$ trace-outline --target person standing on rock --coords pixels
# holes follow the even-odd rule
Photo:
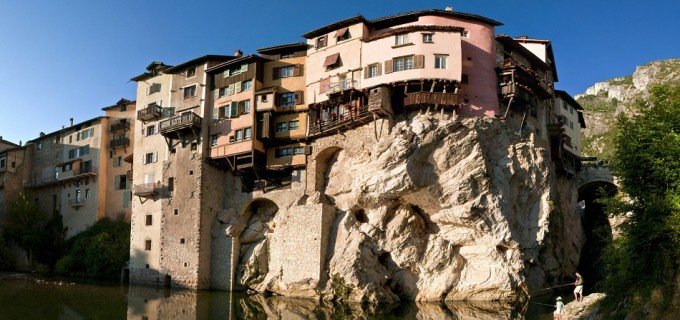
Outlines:
[[[555,320],[562,320],[562,313],[564,306],[564,302],[563,304],[562,299],[559,295],[557,298],[556,305],[555,304],[556,309],[553,314]]]
[[[573,285],[575,285],[574,294],[575,299],[580,302],[583,298],[583,284],[584,282],[582,276],[577,272],[575,273],[576,279]]]

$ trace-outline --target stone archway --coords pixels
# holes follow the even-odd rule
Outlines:
[[[274,216],[279,212],[279,208],[272,200],[262,198],[253,200],[244,210],[241,215],[244,222],[244,228],[238,237],[238,261],[235,272],[235,283],[245,288],[250,288],[260,292],[264,278],[269,271],[270,243],[269,235],[273,232],[274,226],[272,223]]]
[[[327,191],[333,191],[329,189],[329,183],[334,174],[334,167],[338,162],[339,159],[344,158],[345,154],[345,149],[338,147],[330,147],[321,151],[315,158],[315,191],[320,193],[322,201],[326,202],[328,196]],[[331,189],[334,186],[330,185]]]
[[[618,191],[617,187],[612,181],[608,180],[598,180],[587,182],[578,188],[578,196],[580,217],[586,240],[581,250],[581,254],[578,269],[584,278],[586,289],[590,291],[592,287],[597,286],[600,281],[604,279],[605,275],[605,265],[602,258],[607,245],[613,240],[613,230],[608,216],[604,210],[603,206],[597,200],[601,198],[615,195]]]

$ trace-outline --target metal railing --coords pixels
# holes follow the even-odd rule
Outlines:
[[[201,126],[202,118],[194,113],[192,112],[179,115],[163,121],[160,124],[160,133],[168,132],[185,128],[189,127],[193,127],[200,128]]]
[[[332,93],[339,92],[354,88],[357,88],[358,84],[358,82],[359,81],[346,79],[347,80],[343,80],[336,82],[330,83],[330,84],[326,86],[325,91],[327,93]]]
[[[143,121],[148,120],[160,118],[162,114],[162,107],[154,104],[143,109],[138,111],[137,116],[138,119]]]
[[[110,126],[111,132],[115,132],[123,130],[128,130],[130,127],[130,123],[126,121],[127,122],[121,122],[115,123]]]
[[[110,141],[110,147],[112,148],[121,147],[125,147],[130,145],[130,141],[129,138],[123,137],[119,138],[117,138]]]

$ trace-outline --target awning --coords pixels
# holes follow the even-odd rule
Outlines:
[[[339,58],[339,53],[335,53],[335,54],[328,56],[326,58],[323,66],[326,67],[336,64]]]
[[[123,160],[128,163],[132,163],[133,161],[133,154],[128,155],[130,156],[126,156]]]
[[[340,29],[336,32],[335,37],[341,37],[345,35],[348,30],[348,27],[347,27]]]

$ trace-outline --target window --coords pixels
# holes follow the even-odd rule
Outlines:
[[[279,77],[282,78],[293,77],[294,73],[294,67],[292,66],[287,66],[285,67],[280,67],[279,70]]]
[[[118,190],[123,190],[127,189],[127,179],[126,175],[119,175],[118,178],[117,186]]]
[[[64,172],[71,171],[72,169],[72,164],[70,163],[64,165],[62,171]]]
[[[284,93],[280,95],[280,99],[279,104],[280,107],[291,107],[295,106],[295,94],[294,92],[290,92],[288,93]]]
[[[327,43],[327,35],[317,38],[316,43],[316,47],[317,49],[321,48],[326,47]]]
[[[409,39],[408,34],[402,34],[400,35],[396,35],[395,38],[395,45],[401,45],[408,44],[410,43]]]
[[[413,69],[413,56],[405,56],[407,57],[394,58],[393,60],[393,64],[394,72],[400,71],[409,70]]]
[[[368,66],[368,73],[367,77],[370,78],[372,78],[378,76],[378,66],[377,64],[373,64]]]
[[[184,91],[183,93],[184,99],[195,97],[196,93],[196,86],[194,85],[190,86],[183,89]]]
[[[261,102],[268,102],[268,96],[270,95],[266,94],[262,94],[264,95],[261,95]]]
[[[145,249],[146,251],[150,251],[151,249],[151,240],[145,240]]]
[[[192,67],[192,68],[187,69],[186,76],[188,78],[194,77],[196,74],[196,67]]]
[[[244,131],[244,140],[250,140],[251,138],[252,133],[252,129],[249,127],[250,128],[245,128]]]
[[[84,130],[77,133],[77,141],[80,141],[92,136],[93,134],[93,128],[89,128],[89,129]]]
[[[275,157],[277,158],[286,157],[292,156],[293,152],[293,148],[289,147],[285,148],[276,149],[275,153]]]
[[[252,80],[246,80],[242,82],[241,89],[242,91],[246,91],[252,88]]]
[[[299,122],[298,120],[295,120],[288,122],[288,130],[290,131],[297,130],[299,127]]]
[[[210,145],[211,147],[215,147],[217,144],[218,136],[216,135],[211,135],[210,138]]]
[[[145,225],[150,226],[152,225],[153,218],[152,215],[146,215]]]
[[[435,69],[447,69],[447,55],[435,55],[435,59],[434,63]]]
[[[173,215],[174,213],[174,215],[178,215],[178,209],[174,209]]]
[[[113,159],[113,167],[120,167],[122,165],[123,159],[122,161],[122,156],[119,156]]]
[[[146,130],[146,134],[144,135],[149,136],[154,135],[156,132],[155,128],[156,129],[155,125],[149,125],[151,126],[147,126]]]
[[[91,197],[91,194],[90,189],[85,189],[85,198],[87,199]]]
[[[68,154],[68,158],[71,159],[77,158],[89,154],[89,149],[90,149],[89,145],[86,145],[84,146],[69,150]]]
[[[303,155],[304,153],[304,147],[294,147],[293,150],[293,154],[296,155]]]
[[[161,84],[157,83],[153,83],[149,88],[149,95],[154,93],[162,91],[161,90]]]
[[[426,34],[422,34],[422,39],[423,43],[433,43],[433,34],[427,33]]]
[[[197,146],[198,146],[196,142],[192,142],[194,143],[191,143],[190,150],[193,151],[197,151]]]
[[[185,239],[183,238],[180,239],[180,244],[185,244]],[[186,262],[185,265],[186,267]]]
[[[237,103],[232,102],[232,117],[235,117],[241,115],[250,113],[250,100],[243,100],[245,101],[240,101]],[[237,108],[237,109],[234,108],[234,104],[236,104]]]
[[[224,71],[223,74],[224,78],[237,75],[247,71],[248,69],[248,64],[243,64],[243,65],[232,67],[231,68]]]
[[[284,59],[291,58],[295,57],[295,54],[293,53],[283,53],[285,54],[281,54],[280,59]]]
[[[276,123],[275,128],[276,132],[283,132],[287,131],[287,123],[285,122],[279,122],[281,123]]]
[[[143,164],[155,163],[157,159],[156,154],[157,153],[146,153],[144,159],[143,157],[144,162]]]
[[[37,145],[37,149],[40,150],[42,149],[42,144],[43,146],[42,141],[39,141]]]
[[[168,183],[167,190],[170,192],[174,191],[174,179],[173,177],[169,177],[168,179]]]
[[[336,36],[336,38],[337,42],[338,42],[350,39],[351,37],[348,29],[347,27],[337,31]]]
[[[235,131],[235,140],[238,141],[243,140],[243,130],[241,129]]]

